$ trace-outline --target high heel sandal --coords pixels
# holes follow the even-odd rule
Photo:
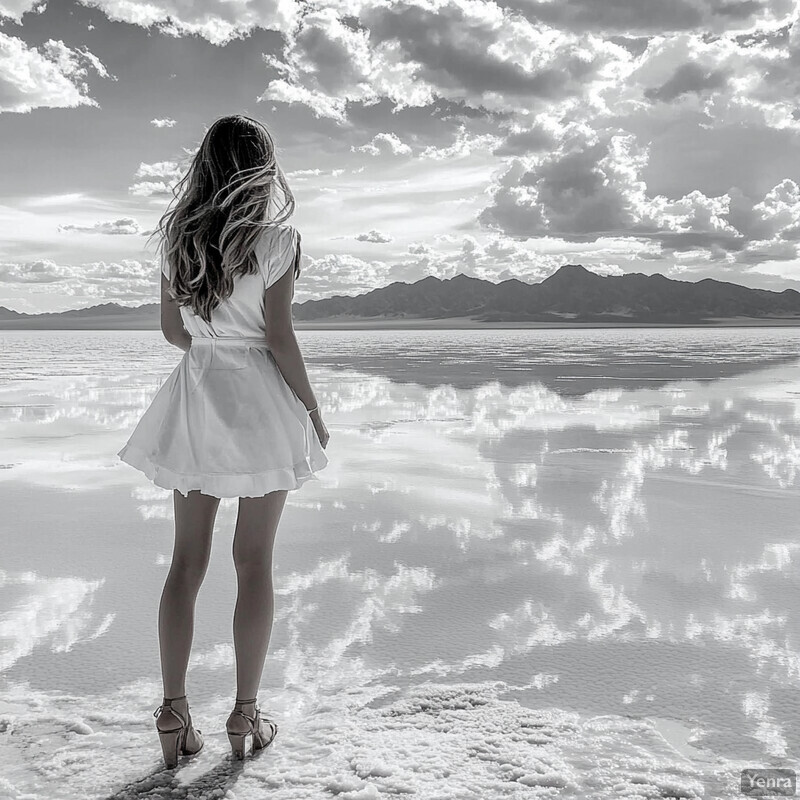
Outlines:
[[[246,719],[250,730],[244,733],[232,732],[226,723],[226,728],[234,759],[239,760],[245,759],[246,736],[253,735],[250,754],[253,755],[269,746],[277,734],[278,726],[274,721],[261,717],[260,707],[254,706],[255,716],[251,716],[238,709],[234,709],[233,714],[238,714]],[[247,700],[236,700],[236,705],[240,706],[255,703],[257,698]],[[265,735],[261,728],[262,721],[267,723],[270,727],[270,735]]]
[[[179,756],[194,756],[203,749],[204,743],[200,730],[193,728],[191,716],[187,707],[187,716],[185,720],[182,714],[172,707],[172,701],[185,699],[186,695],[174,698],[165,698],[162,704],[154,712],[153,717],[160,717],[160,713],[167,710],[181,721],[180,727],[168,730],[160,730],[156,723],[164,759],[167,767],[172,768],[177,765]],[[186,748],[187,735],[192,729],[200,741],[200,746],[197,750],[191,751]]]

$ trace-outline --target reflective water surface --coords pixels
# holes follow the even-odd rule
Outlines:
[[[275,550],[276,617],[259,702],[281,728],[274,747],[239,771],[228,763],[224,725],[235,689],[231,635],[235,580],[230,552],[237,500],[221,500],[209,573],[200,594],[187,690],[196,724],[207,736],[206,753],[174,773],[163,772],[151,713],[161,698],[156,622],[159,598],[172,550],[172,496],[114,457],[148,403],[183,354],[155,332],[0,331],[0,793],[13,797],[163,797],[378,798],[400,794],[419,798],[735,796],[739,769],[794,764],[800,744],[800,591],[800,331],[793,329],[684,329],[298,332],[330,434],[328,467],[288,499]]]

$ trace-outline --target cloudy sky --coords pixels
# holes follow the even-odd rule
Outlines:
[[[303,233],[305,258],[295,300],[365,292],[393,281],[465,274],[497,282],[512,277],[536,283],[566,263],[580,263],[602,274],[655,273],[690,281],[711,277],[769,289],[800,288],[800,24],[793,0],[310,0],[0,0],[0,305],[29,313],[115,302],[131,305],[158,301],[159,274],[147,236],[171,199],[170,187],[179,176],[179,160],[194,149],[215,117],[238,112],[261,118],[271,130],[298,203],[292,221]]]

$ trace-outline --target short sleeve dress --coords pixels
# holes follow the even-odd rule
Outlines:
[[[280,224],[264,229],[255,251],[259,269],[252,275],[236,275],[232,295],[214,309],[209,324],[187,307],[179,308],[184,326],[193,339],[190,347],[156,394],[118,455],[121,460],[144,473],[157,487],[179,490],[185,497],[192,489],[216,497],[258,497],[277,490],[296,490],[329,463],[305,406],[283,377],[266,342],[265,291],[300,260],[300,234],[292,225]],[[162,269],[169,278],[169,264],[163,263]]]

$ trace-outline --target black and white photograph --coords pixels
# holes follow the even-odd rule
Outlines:
[[[800,747],[800,3],[796,0],[0,0],[0,800],[699,800],[795,796]]]

